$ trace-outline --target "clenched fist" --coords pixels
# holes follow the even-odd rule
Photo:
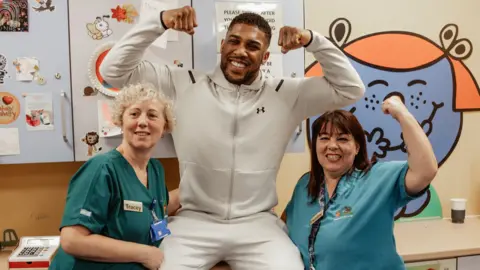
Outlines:
[[[396,96],[392,96],[383,101],[382,110],[385,114],[390,114],[393,118],[397,120],[401,116],[409,113],[408,110],[400,98],[400,97]]]
[[[285,26],[280,29],[279,34],[278,46],[281,46],[281,52],[285,54],[286,53],[291,50],[297,49],[304,46],[309,43],[312,37],[310,31],[288,26]]]
[[[167,10],[162,13],[162,17],[161,19],[164,24],[167,28],[172,29],[190,34],[191,35],[195,33],[194,28],[197,27],[196,14],[194,9],[190,6],[184,6],[184,7],[176,9]]]

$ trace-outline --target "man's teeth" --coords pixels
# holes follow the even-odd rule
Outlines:
[[[236,66],[235,67],[243,68],[246,66],[243,64],[235,61],[231,61],[232,65]]]
[[[141,136],[148,135],[148,133],[144,132],[136,132],[136,134]]]
[[[330,161],[338,161],[340,159],[340,155],[327,155],[327,159]]]

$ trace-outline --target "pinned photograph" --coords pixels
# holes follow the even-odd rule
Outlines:
[[[20,103],[16,97],[12,94],[8,92],[0,92],[0,125],[3,124],[9,124],[15,121],[18,117],[20,113]]]
[[[85,24],[89,35],[92,39],[96,40],[100,40],[109,37],[113,32],[110,28],[109,24],[106,20],[106,18],[110,18],[110,16],[109,15],[105,15],[101,17],[98,16],[93,22]]]
[[[29,32],[28,5],[28,0],[0,0],[0,32]]]
[[[25,100],[25,106],[26,124],[27,130],[31,131],[50,130],[54,130],[53,119],[53,114],[52,97],[51,93],[31,93],[26,95]]]
[[[34,8],[32,9],[38,12],[49,11],[51,12],[55,10],[55,6],[52,5],[52,0],[35,0],[38,4],[40,6],[35,7],[31,7]]]

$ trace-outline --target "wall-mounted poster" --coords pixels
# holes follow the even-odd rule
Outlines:
[[[245,12],[253,12],[259,14],[266,19],[272,29],[272,40],[270,49],[272,53],[280,53],[280,47],[276,46],[278,39],[278,34],[280,29],[283,24],[283,15],[282,6],[280,3],[270,2],[267,3],[263,2],[255,2],[216,2],[217,40],[217,53],[220,53],[220,48],[221,42],[224,37],[233,18],[238,15]]]
[[[0,32],[28,32],[29,28],[28,17],[28,0],[0,0]]]

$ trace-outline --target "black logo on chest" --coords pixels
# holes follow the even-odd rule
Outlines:
[[[265,113],[265,107],[261,106],[263,107],[255,109],[257,110],[257,114],[264,113]]]

